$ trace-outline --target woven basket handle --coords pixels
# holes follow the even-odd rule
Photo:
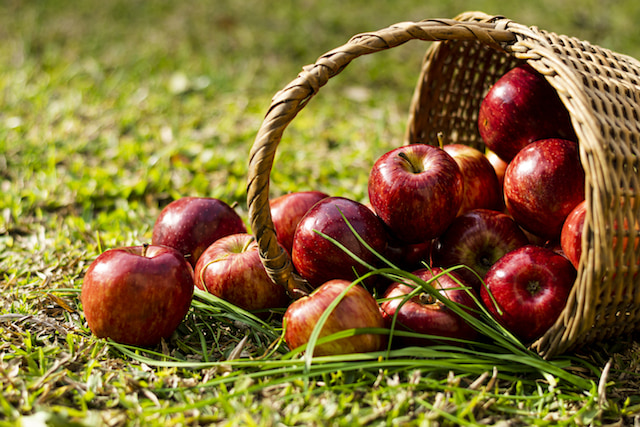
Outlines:
[[[515,41],[515,35],[509,31],[497,27],[505,22],[492,17],[487,18],[493,18],[476,22],[463,22],[453,19],[442,19],[400,23],[378,31],[356,35],[345,44],[322,55],[315,63],[304,67],[298,77],[275,95],[257,135],[251,150],[248,173],[247,199],[250,225],[259,246],[260,257],[267,272],[274,282],[285,287],[290,296],[297,298],[311,291],[306,281],[294,274],[289,254],[278,245],[269,207],[269,181],[276,150],[285,129],[300,111],[329,79],[339,74],[351,61],[360,56],[392,48],[414,39],[429,41],[460,40],[476,40],[503,51],[501,44]]]

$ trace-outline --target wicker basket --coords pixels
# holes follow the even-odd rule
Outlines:
[[[284,286],[292,293],[304,288],[304,283],[293,271],[289,256],[278,245],[269,209],[269,179],[276,149],[284,130],[297,114],[330,78],[338,74],[355,58],[398,46],[412,39],[432,41],[427,51],[410,110],[405,142],[437,141],[437,132],[443,131],[452,142],[460,142],[480,148],[484,146],[477,129],[477,112],[481,101],[491,85],[505,72],[524,60],[545,77],[556,90],[570,113],[579,142],[581,160],[585,170],[587,211],[582,253],[577,279],[565,309],[557,321],[532,347],[540,354],[548,358],[585,345],[640,330],[640,254],[638,224],[640,220],[640,201],[636,197],[640,192],[640,62],[580,40],[521,25],[504,18],[470,11],[455,18],[402,23],[374,32],[357,35],[343,45],[321,56],[315,64],[306,66],[296,79],[275,95],[251,150],[248,181],[248,204],[251,227],[258,241],[263,262],[274,281]],[[628,228],[612,226],[624,222],[637,226]],[[627,238],[626,250],[619,243]]]

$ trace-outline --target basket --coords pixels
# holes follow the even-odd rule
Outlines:
[[[299,76],[275,95],[259,130],[250,154],[247,196],[250,225],[259,245],[263,264],[274,281],[287,288],[292,295],[305,287],[304,281],[294,273],[289,255],[278,246],[269,208],[269,180],[276,150],[286,127],[327,82],[357,57],[396,47],[410,40],[430,41],[410,107],[405,143],[420,141],[436,143],[438,131],[448,135],[449,141],[485,148],[477,129],[477,112],[482,99],[492,84],[504,73],[518,63],[525,62],[544,75],[557,92],[570,114],[579,142],[581,160],[586,176],[585,194],[587,210],[578,275],[565,309],[553,326],[530,347],[547,359],[593,342],[599,342],[640,330],[640,255],[638,223],[640,219],[640,192],[640,61],[577,39],[518,24],[499,16],[490,16],[480,12],[467,12],[453,19],[440,19],[400,23],[378,31],[356,35],[345,44],[320,56],[316,63],[304,67]],[[614,227],[625,222],[633,227]]]

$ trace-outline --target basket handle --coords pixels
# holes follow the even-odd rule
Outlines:
[[[353,37],[345,44],[324,54],[313,64],[305,66],[300,74],[283,89],[276,93],[269,108],[251,149],[248,172],[247,197],[249,218],[251,229],[258,243],[261,260],[267,272],[274,282],[284,287],[292,298],[296,298],[309,293],[311,289],[305,280],[294,274],[292,264],[288,253],[278,245],[269,207],[269,180],[277,147],[285,129],[301,110],[328,80],[341,72],[351,61],[360,56],[392,48],[414,39],[427,41],[462,40],[476,40],[500,50],[504,50],[500,43],[513,42],[516,37],[512,32],[505,29],[505,21],[487,15],[485,19],[473,22],[462,22],[456,19],[439,19],[399,23],[378,31],[360,34]]]

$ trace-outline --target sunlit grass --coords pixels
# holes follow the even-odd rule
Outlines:
[[[107,248],[149,242],[155,218],[166,203],[181,196],[213,196],[237,205],[246,220],[245,189],[249,149],[273,95],[316,58],[360,32],[379,29],[399,21],[452,17],[471,8],[504,15],[518,22],[576,36],[640,58],[639,3],[635,1],[509,3],[486,0],[477,2],[353,1],[312,1],[272,3],[257,0],[206,2],[147,1],[28,2],[9,0],[0,9],[0,290],[0,425],[47,422],[52,425],[283,425],[494,424],[504,421],[527,425],[633,423],[639,415],[640,346],[630,336],[545,362],[486,319],[478,327],[492,339],[459,347],[447,345],[318,358],[284,345],[280,311],[265,319],[198,291],[188,314],[174,336],[155,348],[138,349],[94,338],[87,327],[79,299],[83,275],[92,259]],[[400,143],[410,99],[426,45],[418,42],[357,60],[335,79],[298,115],[283,137],[271,178],[271,194],[313,188],[365,202],[368,168],[382,152]],[[375,272],[413,282],[408,274],[389,267]],[[350,330],[330,339],[362,332]]]

